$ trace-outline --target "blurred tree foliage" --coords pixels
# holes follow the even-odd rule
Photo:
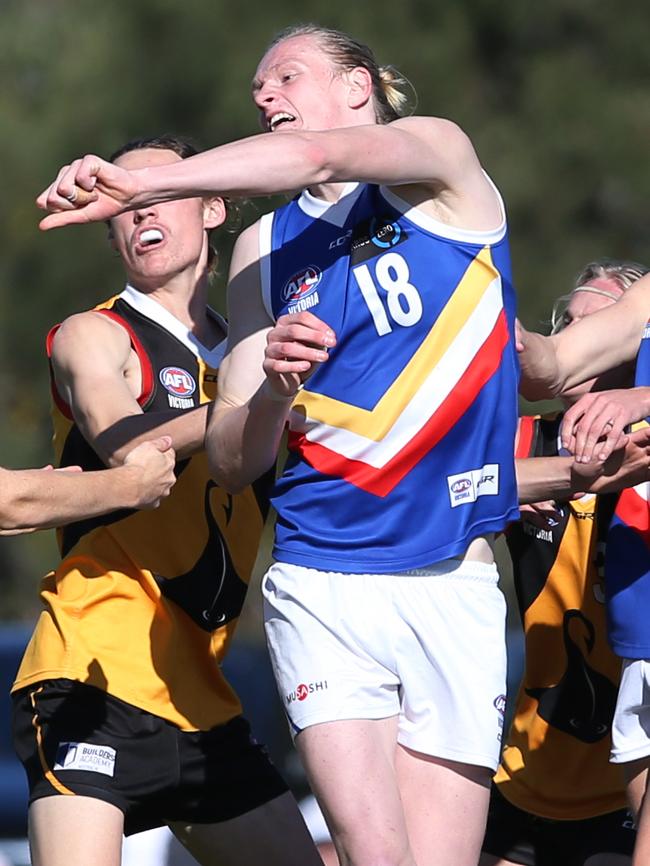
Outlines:
[[[121,288],[120,266],[110,254],[102,225],[40,235],[33,200],[61,164],[88,151],[105,155],[131,137],[169,131],[189,134],[208,146],[258,131],[248,91],[257,60],[274,32],[289,24],[309,20],[344,29],[372,45],[381,63],[393,63],[407,75],[418,91],[418,112],[450,117],[464,126],[507,201],[521,317],[530,327],[542,327],[554,297],[565,292],[578,268],[587,260],[604,255],[650,261],[648,203],[650,188],[650,56],[646,47],[650,13],[647,0],[629,0],[624,6],[603,0],[548,0],[543,4],[506,0],[410,0],[328,4],[321,0],[227,3],[222,0],[147,0],[98,4],[74,0],[2,0],[0,7],[0,53],[3,187],[0,241],[0,378],[4,407],[0,420],[2,463],[13,466],[45,464],[49,456],[48,385],[42,341],[50,325]],[[31,615],[35,608],[35,580],[56,558],[51,533],[19,539],[0,539],[4,616]],[[223,309],[223,279],[233,237],[222,234],[222,269],[214,291],[214,305]],[[270,204],[260,201],[244,210],[245,223]]]

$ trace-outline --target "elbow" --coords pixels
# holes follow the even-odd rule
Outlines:
[[[210,475],[217,485],[225,490],[229,493],[235,495],[242,492],[250,481],[245,476],[240,465],[225,461],[208,450],[208,464]]]

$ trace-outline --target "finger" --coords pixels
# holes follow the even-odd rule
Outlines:
[[[72,193],[65,198],[73,205],[76,207],[82,207],[98,199],[98,194],[94,191],[88,191],[80,186],[75,184]]]
[[[271,341],[288,339],[321,346],[330,347],[336,345],[336,337],[332,329],[312,314],[305,312],[305,313],[283,316],[279,318],[274,329],[270,332],[269,337]]]
[[[596,452],[602,450],[599,445],[599,440],[608,435],[613,428],[614,422],[612,416],[613,410],[609,402],[596,401],[586,410],[575,430],[576,441],[575,448],[575,455],[578,462],[586,463],[594,459]]]
[[[151,439],[151,444],[157,448],[160,452],[164,452],[168,451],[171,447],[172,443],[172,437],[168,435],[164,435],[152,440]]]
[[[92,215],[88,213],[85,208],[76,209],[71,205],[72,209],[64,210],[50,214],[42,219],[39,223],[39,229],[44,231],[76,224],[85,224],[92,221]]]
[[[629,434],[629,441],[640,447],[644,447],[650,444],[650,425],[636,429]]]
[[[585,400],[580,400],[568,409],[565,413],[561,422],[560,435],[562,447],[568,450],[572,453],[576,453],[571,446],[575,446],[575,429],[583,415],[587,404]]]
[[[267,357],[263,363],[263,368],[266,374],[276,374],[280,375],[285,374],[294,374],[298,375],[309,372],[314,365],[309,360],[291,360],[287,358],[282,358]]]
[[[517,352],[523,352],[525,348],[524,337],[525,330],[518,319],[515,319],[515,347]]]
[[[329,354],[325,349],[303,344],[302,342],[284,341],[272,342],[268,344],[265,351],[265,357],[276,360],[301,361],[307,361],[310,363],[322,363],[328,360]]]

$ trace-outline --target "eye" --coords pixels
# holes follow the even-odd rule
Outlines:
[[[296,77],[296,73],[294,72],[285,72],[281,74],[280,79],[282,83],[286,83],[292,80]]]

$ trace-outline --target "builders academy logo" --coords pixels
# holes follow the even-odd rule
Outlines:
[[[53,770],[81,770],[99,773],[113,777],[116,757],[116,750],[109,746],[77,742],[60,742],[58,748]]]

